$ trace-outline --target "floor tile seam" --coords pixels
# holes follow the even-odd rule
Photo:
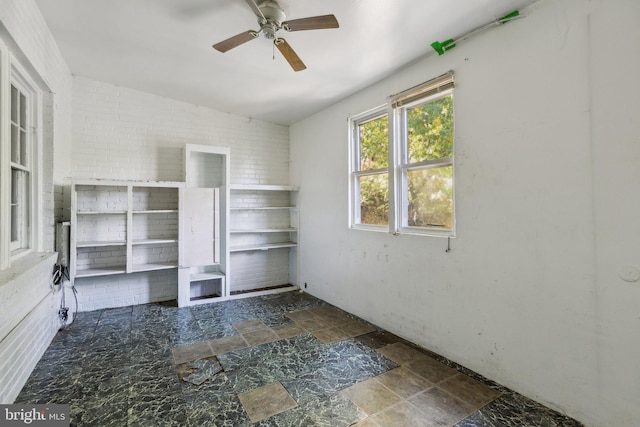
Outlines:
[[[408,399],[404,398],[397,393],[395,391],[388,387],[383,383],[379,380],[376,378],[383,374],[380,374],[370,378],[370,380],[374,380],[384,388],[400,399],[400,401]],[[393,404],[388,407],[393,406],[400,402],[397,402]],[[377,412],[381,412],[383,411],[379,411]],[[424,391],[426,390],[421,390]],[[414,393],[417,394],[419,393]]]
[[[512,391],[509,388],[492,380],[487,378],[480,374],[446,357],[427,349],[421,347],[416,344],[409,342],[409,344],[402,342],[404,345],[421,353],[417,358],[404,363],[403,366],[407,364],[426,357],[457,371],[457,372],[477,381],[482,384],[487,386],[503,394],[507,391]],[[399,343],[391,343],[376,349],[376,351],[382,348]],[[466,373],[465,371],[469,371],[472,375]]]
[[[453,427],[461,421],[467,418],[471,415],[478,411],[474,410],[473,412],[469,413],[465,413],[465,415],[461,417],[456,417],[456,420],[452,423],[442,424],[441,427]],[[417,409],[417,411],[425,416],[425,419],[429,420],[430,418],[428,413],[424,411],[421,407],[408,400],[403,400],[408,404]],[[403,403],[403,401],[395,403],[372,415],[377,415],[390,410],[395,407]]]
[[[491,399],[487,402],[479,405],[471,403],[464,399],[444,389],[439,386],[444,380],[435,385],[412,396],[411,395],[411,399],[419,394],[424,393],[432,389],[437,389],[442,392],[454,399],[460,402],[473,409],[466,412],[464,416],[456,421],[453,425],[454,425],[479,411],[490,403],[502,396],[501,394]]]
[[[229,351],[225,353],[216,353],[216,352],[213,347],[212,342],[218,340],[216,339],[212,340],[208,340],[206,341],[208,344],[214,356],[218,357],[216,356],[222,355],[246,348],[251,348],[251,347],[242,334],[237,334],[243,341],[246,347],[244,347],[234,350]],[[228,337],[232,337],[236,335],[232,335]],[[227,337],[222,337],[225,338],[229,338]],[[221,339],[223,338],[218,338]]]
[[[479,408],[483,407],[505,394],[498,390],[497,390],[482,382],[477,380],[463,372],[457,371],[457,373],[437,383],[436,382],[436,386],[440,386],[445,382],[453,379],[460,376],[463,376],[477,382],[477,383],[490,389],[500,394],[492,398],[487,402],[482,404]],[[441,387],[437,387],[442,391],[446,392],[450,395],[466,403],[471,404],[463,399],[455,395]],[[476,404],[472,406],[477,406]]]
[[[402,402],[403,400],[415,407],[422,413],[426,413],[417,405],[410,401],[413,397],[426,392],[432,389],[437,389],[454,399],[470,407],[474,408],[472,411],[465,413],[465,416],[456,421],[456,423],[468,417],[484,407],[502,395],[500,395],[495,397],[488,402],[479,406],[471,403],[461,398],[438,386],[446,379],[436,383],[428,380],[432,385],[429,387],[404,398],[376,378],[382,374],[370,378],[375,381],[396,396],[401,400],[381,410],[371,414],[367,414],[370,416],[383,412]],[[455,375],[448,379],[455,377]],[[458,373],[464,375],[466,374]]]
[[[377,375],[379,376],[372,377],[385,388],[401,399],[400,401],[393,404],[387,407],[382,410],[370,415],[373,415],[378,413],[383,412],[392,407],[404,401],[405,401],[418,409],[422,413],[426,413],[418,406],[409,400],[413,398],[418,395],[426,392],[433,389],[437,389],[454,399],[467,405],[474,408],[478,405],[474,405],[462,399],[439,387],[438,386],[439,383],[434,383],[428,380],[427,381],[432,385],[405,398],[396,393],[375,377],[377,377],[384,374]],[[477,411],[485,406],[491,402],[489,402],[477,408],[456,422],[466,418]],[[494,398],[492,401],[496,399]]]
[[[444,378],[439,381],[434,381],[430,379],[425,377],[419,373],[409,367],[408,364],[413,362],[413,361],[408,363],[402,364],[397,364],[400,366],[404,367],[414,374],[424,379],[425,379],[435,385],[438,385],[459,375],[467,375],[463,373],[456,370],[456,372],[455,373]]]

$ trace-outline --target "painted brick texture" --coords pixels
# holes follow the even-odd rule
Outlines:
[[[52,251],[54,247],[55,222],[64,215],[62,184],[62,177],[67,176],[70,162],[71,132],[71,74],[34,0],[0,0],[0,25],[11,36],[3,40],[15,59],[31,73],[43,91],[43,126],[41,132],[43,138],[40,176],[42,184],[40,203],[40,231],[37,237],[36,251]],[[49,262],[35,262],[36,256],[27,256],[28,265],[18,268],[14,266],[0,275],[0,295],[4,315],[3,324],[12,328],[3,328],[0,337],[0,403],[9,403],[14,400],[35,365],[59,328],[57,313],[61,294],[50,290],[51,270],[55,257]]]
[[[183,148],[185,144],[196,144],[231,147],[231,183],[236,184],[287,184],[289,177],[289,127],[283,126],[234,115],[82,77],[73,77],[73,128],[72,179],[97,178],[102,179],[167,181],[184,181]],[[80,311],[173,299],[177,297],[176,271],[168,270],[99,278],[84,278],[77,281]],[[240,288],[250,287],[251,283],[263,285],[288,283],[288,256],[284,250],[279,253],[232,256],[233,273]],[[177,256],[168,249],[160,253],[141,247],[135,248],[134,259],[162,261]],[[168,232],[175,229],[175,222],[168,216],[166,225]],[[93,253],[83,253],[82,262],[91,262]],[[151,233],[162,233],[162,230],[145,230]],[[144,222],[142,217],[134,221]],[[116,258],[123,254],[113,253]]]

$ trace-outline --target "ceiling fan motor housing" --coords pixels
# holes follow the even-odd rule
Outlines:
[[[284,12],[276,2],[270,0],[266,0],[259,4],[258,6],[263,15],[266,19],[266,23],[259,17],[258,21],[262,29],[264,36],[268,39],[274,39],[277,31],[282,28],[282,22],[285,20],[286,16]]]

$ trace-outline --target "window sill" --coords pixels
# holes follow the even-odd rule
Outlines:
[[[390,231],[388,227],[384,226],[351,225],[348,229],[362,231],[369,231],[387,233],[397,236],[403,235],[444,238],[455,238],[456,236],[454,231],[450,230],[425,229],[413,228],[404,228],[396,232]]]
[[[389,228],[387,226],[361,225],[351,225],[349,228],[352,230],[364,231],[385,232],[383,233],[389,232]]]
[[[53,252],[27,252],[12,260],[11,265],[7,268],[0,271],[0,287],[18,278],[30,270],[43,263],[50,262],[56,263],[57,257],[57,253]]]
[[[414,228],[404,228],[395,234],[400,235],[409,235],[429,237],[450,238],[455,238],[455,232],[452,230],[423,229]]]

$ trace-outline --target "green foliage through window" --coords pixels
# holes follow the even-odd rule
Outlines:
[[[383,225],[387,225],[389,218],[389,204],[388,173],[381,173],[379,174],[367,175],[360,177],[360,215],[362,224]]]
[[[452,230],[453,226],[453,169],[450,162],[453,157],[453,96],[449,95],[405,110],[405,115],[407,134],[407,165],[428,161],[434,164],[420,168],[408,170],[406,174],[407,187],[406,194],[407,199],[405,217],[406,225],[412,227],[432,227]]]
[[[408,163],[413,163],[444,158],[453,157],[453,113],[452,96],[451,95],[406,110],[407,117]]]
[[[387,225],[389,216],[388,161],[388,116],[384,116],[358,124],[359,142],[359,165],[361,171],[385,170],[359,177],[360,201],[360,220],[361,224],[382,225]]]
[[[359,125],[360,155],[360,170],[364,171],[385,168],[388,166],[388,118],[385,114],[385,116],[363,123]]]
[[[354,120],[354,141],[353,152],[355,156],[352,173],[354,189],[353,195],[354,223],[366,225],[389,225],[390,209],[396,218],[398,231],[403,227],[437,230],[454,230],[453,187],[454,127],[453,94],[451,90],[438,94],[431,89],[430,93],[419,99],[419,92],[405,93],[392,102],[394,119],[398,120],[397,136],[389,140],[390,120],[383,107]],[[394,193],[399,196],[397,202],[389,198],[389,173],[393,173]],[[439,82],[452,89],[453,76],[449,74]],[[390,149],[395,151],[393,166],[389,164]],[[399,99],[407,103],[395,102]]]

